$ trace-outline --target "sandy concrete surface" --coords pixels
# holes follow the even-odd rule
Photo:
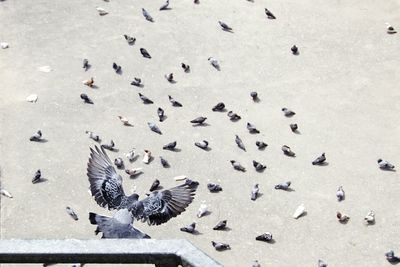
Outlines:
[[[95,131],[106,142],[114,140],[119,152],[108,152],[111,158],[122,156],[134,146],[141,154],[144,149],[150,149],[156,159],[147,166],[138,160],[127,166],[143,168],[144,174],[133,180],[123,173],[125,191],[130,193],[135,185],[139,194],[144,194],[156,177],[166,189],[175,185],[174,176],[184,174],[201,183],[196,198],[185,213],[162,226],[152,227],[136,222],[137,227],[156,239],[185,238],[226,266],[250,266],[255,258],[264,266],[316,266],[319,258],[332,266],[388,266],[383,254],[391,248],[400,253],[399,172],[386,172],[379,169],[375,160],[381,157],[400,167],[399,141],[400,83],[399,52],[400,34],[387,35],[385,21],[400,30],[400,2],[393,0],[382,1],[360,0],[340,1],[289,1],[201,0],[200,6],[188,1],[171,1],[171,11],[157,11],[164,1],[90,0],[85,1],[71,0],[8,0],[0,3],[0,42],[9,42],[10,48],[0,50],[0,159],[2,186],[14,195],[13,199],[1,198],[1,238],[71,238],[86,239],[97,238],[87,218],[89,210],[106,215],[112,214],[98,206],[88,193],[86,169],[90,148],[96,144],[85,135],[85,130]],[[225,113],[212,112],[211,107],[220,101],[243,117],[239,122],[231,122]],[[197,221],[199,236],[178,231],[179,227]],[[208,117],[209,126],[193,127],[188,121],[200,115]],[[276,242],[272,244],[256,241],[254,236],[271,231]],[[307,215],[296,221],[291,217],[294,211],[301,202],[306,206]],[[376,212],[376,225],[366,227],[362,220],[370,209]],[[209,181],[221,183],[224,192],[210,194],[205,186]],[[292,182],[293,192],[276,191],[273,185],[288,180]],[[224,252],[214,251],[211,240],[229,243],[232,249]],[[201,202],[208,204],[212,214],[202,218],[195,217]],[[30,179],[39,167],[47,181],[33,186]],[[229,231],[211,231],[212,227],[221,219],[228,219]],[[322,152],[326,153],[328,165],[319,167],[310,164]],[[250,201],[250,190],[258,182],[262,195],[256,202]],[[29,138],[39,128],[47,143],[30,143]],[[229,162],[232,158],[241,162],[248,170],[244,173],[234,171]],[[211,151],[205,153],[192,144],[204,139],[210,142]],[[352,218],[345,226],[337,222],[336,211],[343,211]],[[297,154],[297,158],[287,158],[280,150],[283,144],[289,145]],[[161,146],[175,139],[181,152],[164,151]],[[251,165],[253,159],[266,164],[268,169],[258,174]],[[222,64],[220,73],[211,67],[207,60],[212,55]],[[346,199],[339,203],[334,194],[341,184],[346,192]],[[254,123],[262,133],[252,136],[246,129],[246,122]],[[235,133],[242,137],[248,152],[238,149],[234,141]],[[158,122],[156,111],[160,105],[169,117],[162,123]],[[158,124],[164,135],[151,133],[147,125],[150,121]],[[81,81],[93,76],[98,89],[86,88]],[[66,205],[72,207],[80,218],[76,223],[65,212]],[[140,10],[145,7],[155,19],[154,24],[144,20]],[[129,85],[133,77],[141,77],[145,85],[142,89]],[[140,91],[154,101],[154,105],[143,105],[138,97]],[[222,20],[233,28],[234,33],[222,32],[217,20]],[[183,103],[183,108],[173,108],[168,101],[168,94]],[[280,110],[286,106],[297,113],[293,118],[285,118]],[[116,115],[128,117],[135,126],[123,127]],[[84,92],[93,99],[94,105],[84,104],[78,96]],[[170,163],[172,168],[162,169],[158,158],[162,154]],[[136,37],[136,44],[130,47],[123,38],[123,33]],[[85,73],[81,66],[83,58],[88,58],[93,67]],[[254,144],[259,139],[269,144],[265,151],[259,151]],[[276,15],[277,20],[268,20],[263,12],[266,6]],[[27,103],[24,98],[34,93],[39,95],[37,104]],[[145,47],[153,57],[149,60],[141,57],[139,47]],[[123,74],[117,75],[112,69],[113,61],[122,66]],[[191,73],[185,74],[180,67],[181,61],[191,65]],[[164,74],[174,72],[176,84],[165,81]],[[249,95],[254,89],[262,101],[254,104]],[[296,121],[301,134],[293,134],[288,126]],[[299,47],[300,55],[294,57],[289,50],[294,43]],[[110,14],[99,17],[96,6],[104,7]],[[47,65],[54,69],[49,73],[39,72],[38,68]]]

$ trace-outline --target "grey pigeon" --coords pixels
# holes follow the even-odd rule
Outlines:
[[[193,223],[187,226],[180,228],[180,230],[184,232],[191,233],[193,234],[195,231],[196,224],[194,221]]]
[[[213,228],[213,230],[222,230],[226,229],[227,221],[228,220],[223,220],[219,222],[218,221],[217,226],[216,224]]]
[[[88,59],[83,59],[83,67],[85,70],[86,72],[90,67],[90,65]]]
[[[265,14],[266,14],[268,19],[276,19],[276,18],[273,13],[266,8],[265,9]]]
[[[105,151],[95,146],[95,150],[91,148],[91,152],[88,164],[87,173],[89,180],[91,193],[98,205],[110,209],[123,209],[127,208],[135,219],[143,222],[147,221],[149,225],[159,225],[164,223],[184,212],[194,198],[196,187],[184,184],[165,190],[152,192],[146,197],[140,200],[138,194],[133,194],[129,196],[125,195],[122,185],[122,177],[117,173]]]
[[[245,172],[246,170],[240,163],[234,160],[230,160],[231,163],[234,169],[240,171]]]
[[[252,267],[261,267],[260,262],[259,264],[258,260],[254,260],[253,265],[252,263]],[[253,2],[253,0],[249,0],[247,1]]]
[[[320,259],[318,261],[318,267],[327,267],[327,264],[323,261]]]
[[[36,171],[34,176],[32,180],[32,183],[35,184],[41,181],[42,181],[41,175],[41,171],[40,169]]]
[[[388,262],[392,263],[396,263],[400,262],[400,258],[396,256],[395,255],[393,250],[388,251],[390,252],[385,253],[386,259]]]
[[[140,53],[141,53],[143,57],[150,59],[151,59],[151,57],[148,51],[144,48],[140,48]]]
[[[283,111],[285,116],[287,117],[291,117],[295,115],[296,113],[293,111],[287,108],[282,108],[282,112]]]
[[[230,249],[230,248],[229,244],[222,243],[213,241],[212,240],[212,244],[214,248],[218,251],[222,251],[225,250]]]
[[[294,44],[291,48],[291,51],[293,55],[298,55],[299,54],[298,47],[295,45]]]
[[[100,139],[99,135],[96,134],[90,131],[85,131],[86,135],[87,133],[89,137],[90,138],[95,141],[98,142],[100,141]]]
[[[275,186],[274,188],[278,190],[278,189],[283,190],[289,190],[289,188],[291,184],[291,182],[290,181],[286,181],[288,182],[284,182],[276,185]]]
[[[175,100],[172,96],[168,95],[169,99],[170,103],[171,101],[172,106],[178,107],[182,107],[183,105],[179,102]]]
[[[152,184],[149,190],[151,192],[152,192],[158,189],[160,184],[160,181],[157,179],[155,179]]]
[[[117,74],[120,73],[121,73],[122,68],[119,64],[118,66],[114,61],[112,68],[113,66],[113,68]]]
[[[217,192],[222,191],[222,187],[218,184],[213,183],[209,183],[208,182],[207,187],[209,191],[215,193],[213,192]]]
[[[255,102],[259,101],[258,94],[258,93],[254,91],[250,93],[250,95],[252,98],[254,102]]]
[[[204,150],[208,149],[208,143],[209,145],[208,141],[204,140],[203,141],[197,142],[195,142],[195,146],[196,146]]]
[[[294,123],[295,124],[290,124],[290,128],[292,132],[296,133],[298,129],[298,125]]]
[[[140,231],[132,226],[133,221],[132,214],[129,210],[124,208],[117,211],[112,218],[110,217],[103,216],[90,212],[89,215],[90,224],[97,225],[96,234],[100,232],[102,233],[102,238],[108,238],[112,239],[123,238],[137,239],[150,238],[148,235]]]
[[[136,38],[129,36],[125,34],[123,35],[125,39],[129,45],[134,45],[136,41]]]
[[[196,124],[203,124],[207,119],[207,117],[203,117],[201,116],[199,117],[198,117],[190,121],[191,123]]]
[[[283,145],[281,149],[282,149],[283,153],[288,156],[293,157],[295,156],[295,154],[291,149],[289,146],[285,145]]]
[[[169,0],[165,0],[167,1],[159,8],[160,11],[167,10],[169,9],[168,5],[169,7]]]
[[[124,163],[121,157],[116,158],[114,161],[114,165],[115,163],[116,167],[120,169],[124,167]]]
[[[182,63],[181,62],[181,67],[182,67],[185,73],[189,73],[190,71],[190,66],[188,64]]]
[[[232,121],[236,121],[241,119],[241,115],[240,117],[237,113],[232,112],[234,111],[229,111],[227,114],[227,115],[230,119]]]
[[[235,137],[235,141],[238,147],[243,150],[246,151],[246,149],[241,139],[237,134]]]
[[[387,170],[394,170],[395,166],[389,162],[385,160],[381,159],[378,159],[377,162],[378,164],[380,169]]]
[[[259,184],[255,184],[252,189],[251,194],[251,200],[255,201],[258,197],[259,191]]]
[[[209,56],[208,60],[213,67],[219,71],[220,71],[220,66],[218,60],[214,59],[216,58],[210,57]]]
[[[166,150],[175,150],[177,143],[178,142],[175,141],[171,142],[163,146],[163,149]]]
[[[167,80],[167,81],[171,83],[175,83],[173,73],[168,74],[164,75],[164,76]]]
[[[186,185],[192,188],[197,188],[197,187],[199,184],[199,182],[189,179],[186,179],[185,181],[185,185]]]
[[[91,104],[93,104],[93,102],[86,94],[82,93],[80,96],[81,99],[84,100],[84,103]]]
[[[161,135],[162,133],[158,126],[156,124],[149,122],[147,123],[151,131],[152,131]]]
[[[105,149],[113,151],[114,149],[115,144],[113,140],[112,141],[111,139],[110,144],[102,144],[101,147]]]
[[[322,153],[322,155],[316,158],[312,163],[312,165],[322,165],[326,160],[325,153]]]
[[[154,102],[147,97],[140,93],[138,93],[140,98],[143,102],[145,104],[153,104]]]
[[[273,238],[272,233],[268,232],[265,233],[257,236],[256,237],[255,239],[259,241],[269,242],[273,241]]]
[[[200,4],[200,0],[194,0],[194,4]]]
[[[265,142],[261,141],[256,141],[256,145],[260,151],[261,150],[262,150],[268,146]]]
[[[149,22],[154,22],[154,20],[148,12],[143,8],[142,9],[142,13],[146,20],[151,21]]]
[[[142,80],[140,78],[134,77],[134,79],[131,83],[131,85],[139,87],[143,87]]]
[[[344,200],[345,196],[345,193],[342,187],[343,186],[339,186],[338,190],[337,188],[336,196],[339,202],[343,200]]]
[[[157,110],[157,114],[159,118],[159,121],[162,122],[165,118],[164,111],[160,106]]]
[[[212,111],[223,111],[225,108],[225,104],[222,102],[220,102],[216,104],[212,109]]]
[[[261,163],[254,160],[253,161],[253,165],[256,171],[260,172],[264,170],[266,167],[266,165],[264,165]]]
[[[160,160],[161,164],[164,168],[168,168],[170,166],[168,161],[162,157],[160,155]]]
[[[221,26],[222,30],[231,32],[232,30],[232,28],[230,27],[225,23],[221,21],[218,21],[219,25]]]
[[[70,215],[70,217],[76,221],[78,220],[78,216],[77,215],[73,209],[67,206],[66,208],[66,212]]]
[[[38,142],[42,140],[42,134],[41,130],[38,130],[35,134],[31,136],[29,140],[32,141]]]
[[[247,124],[247,128],[249,132],[249,133],[256,134],[260,133],[260,131],[255,127],[256,126],[248,122]]]

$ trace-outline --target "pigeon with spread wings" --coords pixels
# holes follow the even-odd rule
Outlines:
[[[194,198],[196,187],[185,184],[180,185],[173,188],[161,191],[154,191],[147,197],[139,201],[139,197],[136,193],[129,196],[125,195],[122,185],[122,177],[118,174],[113,166],[111,161],[105,152],[103,148],[99,148],[95,145],[95,150],[91,148],[91,153],[88,164],[87,173],[89,178],[91,194],[99,205],[106,208],[119,210],[126,208],[131,212],[133,217],[139,220],[146,221],[151,225],[158,225],[166,222],[172,218],[177,216],[185,211]]]

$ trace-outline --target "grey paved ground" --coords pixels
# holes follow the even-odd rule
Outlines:
[[[156,177],[167,188],[175,185],[174,176],[185,174],[201,183],[195,201],[184,214],[164,225],[151,228],[136,222],[141,230],[158,239],[185,238],[227,266],[249,266],[255,258],[265,266],[315,266],[318,259],[323,259],[331,266],[386,266],[384,252],[392,248],[400,252],[400,211],[398,207],[400,185],[398,172],[383,172],[377,168],[376,159],[382,157],[400,166],[399,120],[400,104],[399,34],[387,35],[385,21],[400,29],[400,1],[379,1],[256,1],[202,0],[200,6],[187,1],[172,1],[172,11],[158,12],[161,1],[85,1],[39,0],[35,1],[9,0],[0,3],[0,40],[10,43],[10,49],[0,50],[0,159],[2,185],[14,195],[13,199],[1,198],[1,238],[96,238],[87,218],[88,211],[111,214],[97,206],[88,193],[86,166],[90,147],[95,143],[85,135],[85,129],[97,132],[107,143],[112,138],[121,152],[108,154],[113,158],[121,156],[134,146],[139,151],[149,148],[157,159],[148,166],[136,161],[131,165],[144,168],[144,174],[133,180],[123,174],[126,192],[135,187],[143,195]],[[214,113],[209,109],[220,100],[243,117],[238,123],[230,122],[225,113]],[[159,105],[165,109],[168,119],[159,125],[164,134],[160,136],[149,131],[146,122],[157,121],[156,110]],[[274,235],[276,244],[255,242],[254,236],[270,230]],[[178,228],[193,221],[198,223],[199,236],[179,232]],[[211,240],[226,242],[233,248],[229,251],[216,253],[210,245]],[[208,116],[209,127],[192,127],[188,121],[200,115]],[[210,195],[205,186],[208,181],[220,182],[224,189],[222,193]],[[291,179],[294,193],[273,190],[274,184]],[[211,215],[199,219],[194,216],[202,201],[210,205]],[[376,212],[376,226],[365,227],[362,219],[370,209]],[[322,167],[311,166],[310,162],[324,151],[330,165]],[[225,218],[232,230],[224,232],[210,231],[211,226]],[[259,183],[263,196],[255,202],[250,201],[249,193],[254,183]],[[27,138],[38,129],[42,130],[47,143],[31,143]],[[290,217],[300,203],[305,203],[308,215],[298,220]],[[264,174],[256,173],[250,164],[253,158],[269,165]],[[339,224],[334,216],[338,209],[352,216],[348,225]],[[29,180],[39,167],[48,182],[33,185]],[[229,161],[235,158],[249,169],[246,173],[233,172]],[[161,149],[162,145],[176,139],[181,152],[166,152]],[[291,146],[298,156],[292,159],[281,154],[280,147],[284,144]],[[344,187],[348,197],[341,203],[336,202],[335,191],[340,184]],[[212,151],[205,152],[193,146],[194,141],[209,140]],[[234,134],[240,134],[248,149],[247,153],[239,150],[234,143]],[[254,123],[261,131],[261,135],[249,135],[245,127],[247,121]],[[222,71],[215,71],[206,60],[212,55],[220,60]],[[134,76],[143,78],[146,87],[140,90],[129,85]],[[154,105],[144,106],[136,95],[140,91],[155,101]],[[65,212],[66,205],[74,208],[81,219],[75,223]],[[217,23],[221,19],[233,27],[234,34],[222,32]],[[99,89],[88,89],[80,82],[93,76]],[[122,127],[116,115],[128,116],[135,127]],[[78,97],[83,91],[93,98],[95,105],[85,105]],[[155,19],[155,24],[144,21],[140,8],[145,7]],[[280,110],[284,106],[297,111],[293,119],[285,118]],[[121,34],[133,35],[138,39],[134,47],[127,45]],[[179,109],[169,106],[168,93],[185,106]],[[270,144],[265,151],[258,151],[253,143],[260,139]],[[173,166],[163,170],[158,161],[158,155],[163,155]],[[264,7],[268,7],[279,18],[274,21],[265,19]],[[177,84],[169,84],[162,75],[172,72],[176,75]],[[123,66],[123,74],[119,76],[110,68],[114,61]],[[253,103],[248,95],[253,89],[259,92],[261,102]],[[81,67],[82,58],[88,58],[93,67],[85,73]],[[36,104],[26,103],[25,98],[34,92],[40,97]],[[148,49],[153,59],[143,59],[139,52],[140,46]],[[301,134],[293,134],[288,127],[291,122],[298,122]],[[192,72],[186,75],[179,67],[182,61],[190,64]],[[300,56],[292,56],[289,49],[294,43],[300,48]],[[101,18],[97,13],[96,6],[104,7],[110,14]],[[52,73],[41,73],[37,67],[51,65]]]

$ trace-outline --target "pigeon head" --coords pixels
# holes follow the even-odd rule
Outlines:
[[[382,162],[382,159],[378,159],[377,161],[378,163]]]

